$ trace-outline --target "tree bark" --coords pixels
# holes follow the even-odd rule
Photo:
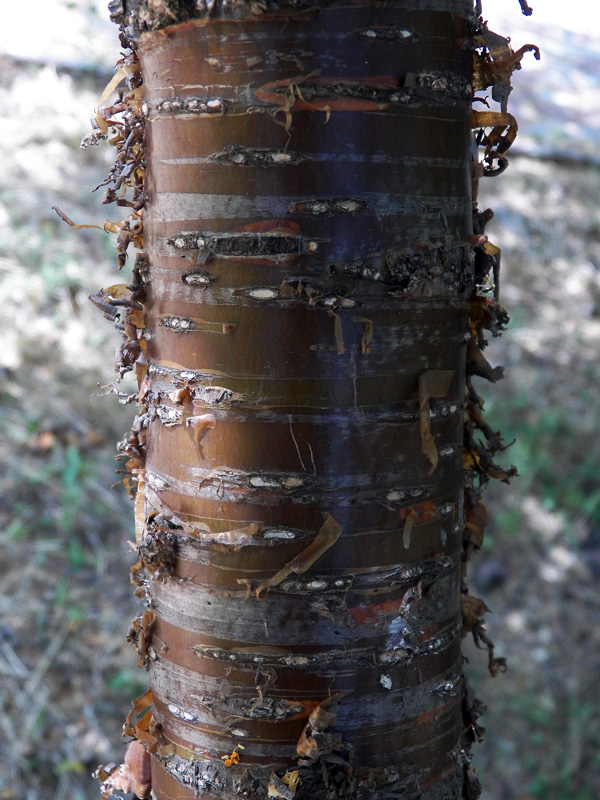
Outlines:
[[[131,631],[150,674],[151,693],[138,700],[126,728],[152,752],[152,798],[371,798],[475,798],[478,789],[466,752],[465,689],[460,648],[464,518],[463,423],[470,302],[474,287],[471,164],[472,4],[467,0],[404,0],[400,2],[223,2],[113,4],[114,16],[135,41],[143,75],[146,161],[143,259],[136,264],[137,299],[146,298],[138,364],[141,404],[132,470],[138,483],[136,510],[140,561],[133,574],[147,596],[148,610]]]

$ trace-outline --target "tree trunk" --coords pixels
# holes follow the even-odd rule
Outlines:
[[[126,728],[152,752],[152,798],[370,798],[463,798],[478,794],[467,756],[469,717],[460,647],[464,511],[463,422],[470,301],[474,285],[471,165],[472,4],[467,0],[404,0],[400,2],[222,2],[205,4],[150,2],[112,11],[136,40],[143,78],[146,158],[143,256],[134,270],[133,302],[146,298],[143,328],[131,316],[142,406],[131,438],[123,445],[139,487],[136,506],[140,560],[133,574],[146,593],[149,610],[132,626],[142,662],[149,668],[151,692],[136,702]],[[144,779],[135,791],[148,797],[150,784]]]

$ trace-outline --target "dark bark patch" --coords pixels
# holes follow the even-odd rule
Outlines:
[[[318,215],[332,216],[337,214],[352,215],[359,213],[367,208],[367,202],[355,198],[345,197],[341,198],[324,198],[301,202],[291,202],[288,208],[289,213],[293,214]]]
[[[470,248],[455,247],[450,249],[442,248],[423,249],[419,252],[409,252],[393,249],[367,255],[352,260],[335,262],[329,265],[330,275],[348,276],[374,282],[379,282],[394,288],[394,297],[398,291],[403,295],[438,296],[448,297],[455,296],[467,296],[473,289],[472,258]]]
[[[279,167],[296,165],[306,160],[306,156],[294,152],[281,150],[274,150],[263,148],[252,148],[232,145],[219,152],[211,154],[208,160],[222,165],[265,167]]]
[[[234,258],[255,258],[278,259],[296,256],[306,251],[310,252],[318,246],[311,242],[305,244],[296,231],[288,224],[287,230],[262,230],[252,231],[248,230],[230,233],[214,233],[202,232],[190,233],[182,232],[168,239],[167,243],[178,250],[191,251],[198,251],[201,259],[205,261],[211,257]]]
[[[320,110],[328,113],[332,111],[354,111],[384,110],[394,103],[406,103],[410,101],[412,94],[410,90],[405,91],[398,85],[398,81],[391,76],[372,76],[367,79],[357,80],[348,80],[337,78],[321,78],[308,75],[289,80],[285,79],[266,84],[255,90],[256,97],[263,103],[282,106],[289,112],[293,110]]]
[[[356,35],[369,39],[386,41],[392,43],[404,42],[409,40],[414,41],[416,36],[414,31],[400,25],[387,25],[385,26],[374,26],[356,31]]]

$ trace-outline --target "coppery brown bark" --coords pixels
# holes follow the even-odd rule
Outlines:
[[[144,254],[137,264],[134,294],[144,302],[145,322],[132,331],[140,387],[137,431],[125,449],[138,487],[136,507],[140,561],[133,575],[146,594],[149,608],[130,633],[150,674],[150,692],[137,702],[126,728],[152,753],[152,797],[162,798],[456,798],[477,796],[477,785],[465,750],[476,713],[465,687],[460,653],[464,515],[475,530],[483,513],[472,496],[473,512],[464,509],[463,420],[468,341],[473,341],[474,243],[481,249],[485,237],[474,238],[471,176],[472,6],[468,0],[406,0],[402,2],[221,3],[112,3],[115,18],[135,41],[145,90],[140,112],[145,119]],[[484,612],[467,601],[475,626]]]

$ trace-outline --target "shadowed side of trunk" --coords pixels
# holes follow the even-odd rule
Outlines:
[[[147,456],[137,504],[143,503],[142,561],[159,558],[161,569],[150,569],[143,653],[151,674],[151,713],[143,727],[152,752],[152,791],[155,798],[457,798],[463,796],[461,627],[462,455],[466,346],[472,281],[470,151],[472,53],[465,17],[469,2],[278,4],[213,3],[211,14],[141,35],[138,45],[145,90],[147,172],[144,227],[147,369],[140,394],[147,423]]]

